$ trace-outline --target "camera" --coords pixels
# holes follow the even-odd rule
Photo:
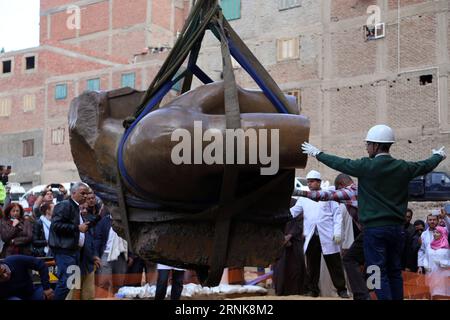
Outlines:
[[[61,185],[60,184],[52,183],[51,186],[51,188],[59,188]]]

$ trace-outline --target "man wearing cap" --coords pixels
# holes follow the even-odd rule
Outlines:
[[[379,300],[403,299],[403,280],[401,274],[401,255],[405,239],[405,233],[403,227],[408,200],[408,183],[414,178],[432,171],[446,156],[443,146],[437,150],[432,150],[432,156],[425,160],[417,162],[409,162],[393,158],[388,151],[395,140],[393,129],[385,125],[376,125],[369,130],[366,137],[366,147],[369,157],[362,158],[357,160],[346,159],[325,153],[307,142],[302,144],[302,149],[304,153],[315,157],[321,162],[334,169],[358,178],[358,195],[359,217],[364,229],[364,253],[367,266],[376,266],[374,270],[380,274],[380,287],[374,287]]]
[[[306,255],[307,269],[307,273],[306,286],[307,290],[306,295],[316,297],[318,297],[320,292],[318,284],[320,276],[321,253],[323,253],[324,258],[334,286],[337,290],[338,295],[343,298],[349,298],[346,287],[345,280],[340,254],[341,231],[342,225],[342,215],[337,202],[333,201],[322,201],[316,202],[306,198],[300,197],[291,209],[291,213],[294,218],[303,213],[304,221],[304,251]],[[306,176],[308,186],[311,191],[316,191],[321,189],[321,176],[319,172],[312,170]]]

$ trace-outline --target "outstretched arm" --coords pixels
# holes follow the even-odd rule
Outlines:
[[[324,153],[319,149],[312,145],[306,142],[304,142],[301,147],[304,153],[317,158],[321,162],[329,167],[347,174],[353,176],[358,177],[363,175],[365,171],[364,159],[356,160],[347,159]]]
[[[328,201],[345,202],[345,200],[351,200],[356,194],[347,189],[340,189],[338,190],[326,190],[312,191],[294,190],[293,196],[305,197],[315,201]]]

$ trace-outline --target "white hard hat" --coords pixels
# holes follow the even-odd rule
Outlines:
[[[431,215],[434,216],[439,216],[440,214],[441,213],[439,209],[435,209],[431,211]]]
[[[382,143],[393,143],[395,142],[395,138],[393,130],[388,126],[384,125],[380,124],[382,125],[376,125],[371,128],[370,129],[367,134],[365,141],[369,142]]]
[[[321,175],[318,171],[312,170],[307,174],[306,179],[314,179],[321,180]]]

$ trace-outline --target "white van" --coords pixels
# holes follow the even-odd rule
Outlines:
[[[19,202],[21,197],[25,194],[25,190],[24,187],[21,186],[20,183],[8,183],[6,187],[9,192],[11,202],[15,202],[17,203]]]

